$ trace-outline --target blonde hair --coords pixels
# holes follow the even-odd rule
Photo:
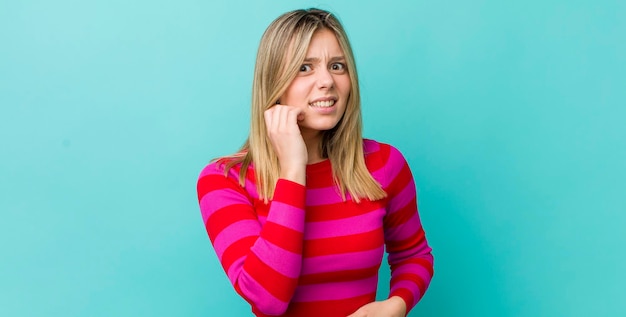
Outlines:
[[[386,193],[370,174],[365,164],[363,144],[359,86],[354,57],[345,31],[336,17],[329,12],[313,8],[306,10],[297,10],[285,13],[272,22],[262,36],[258,50],[253,82],[251,112],[251,124],[249,136],[239,152],[233,155],[223,158],[226,163],[226,173],[234,166],[241,163],[239,182],[241,186],[245,186],[246,174],[249,166],[253,163],[258,195],[267,202],[273,195],[276,183],[279,177],[279,163],[267,135],[263,112],[272,107],[285,91],[297,74],[306,55],[310,41],[316,31],[326,28],[334,33],[344,54],[351,84],[351,90],[344,115],[333,129],[324,131],[320,149],[322,156],[329,159],[332,167],[333,177],[343,199],[346,200],[346,192],[358,203],[362,197],[373,201],[386,197]]]

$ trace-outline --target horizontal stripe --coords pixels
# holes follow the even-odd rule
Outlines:
[[[221,190],[230,186],[229,181],[225,176],[221,175],[208,175],[199,179],[197,185],[197,197],[199,201],[208,193],[213,192],[211,191]]]
[[[375,171],[370,171],[370,173],[375,180],[380,184],[383,189],[387,188],[389,183],[389,181],[383,181],[387,179],[386,171],[383,169],[379,169]]]
[[[239,184],[239,171],[240,169],[238,165],[231,168],[226,177],[224,174],[224,170],[225,166],[223,164],[214,162],[208,165],[200,174],[197,187],[198,197],[200,198],[205,194],[215,188],[216,185],[228,183],[233,187],[232,185],[236,185],[236,187],[241,188]],[[244,182],[246,191],[251,198],[258,198],[258,193],[257,195],[253,169],[249,169]]]
[[[308,302],[292,302],[287,312],[284,316],[287,317],[314,317],[337,316],[347,316],[353,313],[361,307],[371,302],[375,301],[376,294],[375,291],[361,295],[337,300],[328,300]]]
[[[305,213],[303,209],[299,208],[277,201],[273,201],[270,208],[272,215],[268,218],[272,223],[278,224],[296,231],[302,232],[304,229],[304,223]]]
[[[324,187],[326,188],[312,189],[307,188],[306,193],[306,205],[307,207],[328,205],[332,204],[343,203],[338,187]]]
[[[382,229],[378,229],[370,232],[346,236],[330,238],[310,240],[305,240],[304,247],[305,248],[304,257],[311,257],[335,254],[355,252],[380,248],[384,243]]]
[[[389,238],[386,243],[387,247],[387,252],[391,253],[395,253],[408,250],[415,249],[415,247],[420,245],[421,243],[425,243],[425,234],[422,227],[417,230],[413,231],[411,235],[403,240],[397,240],[389,241]]]
[[[404,157],[398,149],[394,147],[389,145],[385,145],[386,151],[388,151],[386,162],[386,167],[388,171],[389,175],[392,175],[391,179],[395,178],[395,174],[396,175],[402,171],[400,170],[405,170],[405,167],[408,167],[406,159]]]
[[[262,200],[258,199],[254,199],[253,202],[254,209],[256,214],[260,217],[267,217],[271,205],[271,201],[266,203]]]
[[[222,265],[229,276],[238,274],[238,272],[230,272],[237,261],[242,265],[244,260],[250,249],[257,239],[257,236],[251,236],[247,237],[244,237],[230,245],[226,248],[219,259]],[[233,268],[236,270],[240,269],[241,266]],[[232,278],[231,281],[235,281]]]
[[[423,281],[429,281],[432,277],[431,270],[421,265],[412,263],[405,263],[393,271],[393,276],[401,276],[405,274],[409,274],[414,275],[418,277]]]
[[[255,183],[249,179],[246,179],[245,182],[245,189],[251,199],[258,199],[259,197]]]
[[[283,249],[265,240],[259,239],[252,250],[258,259],[279,273],[290,278],[297,279],[300,275],[300,269],[302,261],[302,258],[301,254],[291,252]]]
[[[414,236],[422,228],[417,213],[413,213],[411,217],[402,224],[392,227],[387,227],[385,239],[388,241],[404,241]]]
[[[272,200],[284,203],[295,207],[304,208],[305,187],[303,185],[284,179],[279,179],[276,184],[274,195]]]
[[[227,227],[237,222],[244,220],[249,220],[256,221],[256,218],[250,207],[238,204],[226,206],[212,213],[208,220],[206,222],[206,229],[209,234],[211,241],[214,242],[214,239]]]
[[[411,181],[404,187],[398,192],[394,195],[390,197],[388,204],[387,209],[391,213],[404,208],[407,206],[411,206],[413,209],[417,209],[417,195],[414,183]]]
[[[399,194],[404,188],[412,184],[412,176],[408,165],[405,163],[401,170],[397,174],[389,175],[393,178],[391,182],[385,189],[394,196]]]
[[[213,173],[204,176],[198,180],[197,187],[197,196],[199,200],[205,195],[213,191],[220,190],[227,188],[235,189],[237,190],[241,188],[233,179],[228,178],[222,174],[213,174]]]
[[[321,206],[307,206],[306,211],[306,222],[317,222],[334,220],[348,218],[367,214],[377,209],[385,207],[378,201],[373,202],[368,200],[362,200],[359,204],[352,201],[342,202]]]
[[[213,165],[213,168],[220,171],[223,175],[227,163],[234,161],[232,158],[222,158],[224,159],[219,159],[215,162],[214,162],[209,165]],[[229,177],[239,180],[239,174],[241,170],[241,163],[237,163],[230,168],[228,173]],[[254,164],[250,164],[246,171],[246,178],[252,182],[256,181],[255,180],[255,175],[254,170],[252,166]]]
[[[200,204],[202,217],[204,222],[206,222],[213,212],[221,209],[231,205],[246,205],[251,206],[250,200],[238,191],[234,189],[230,188],[223,188],[225,189],[214,190],[207,193],[200,199]]]
[[[387,162],[388,155],[388,151],[385,151],[382,147],[378,147],[375,151],[371,152],[369,155],[366,155],[365,160],[366,166],[369,172],[373,174],[380,172],[384,172],[384,168]]]
[[[322,273],[310,274],[302,274],[299,280],[299,285],[304,285],[325,283],[350,281],[355,280],[362,279],[373,276],[378,274],[379,265],[374,266],[365,268],[358,269],[342,270],[335,270],[327,272]]]
[[[216,236],[214,240],[213,245],[218,257],[221,257],[222,254],[227,247],[241,239],[250,236],[258,236],[260,229],[258,222],[253,220],[241,220],[229,226],[222,230],[220,234]]]
[[[274,296],[258,282],[248,275],[242,275],[239,279],[235,287],[238,293],[248,301],[255,308],[253,309],[269,315],[279,315],[283,313],[288,305],[288,301],[282,300]]]
[[[261,216],[257,215],[257,219],[262,226],[267,222],[267,217],[265,216]]]
[[[425,270],[426,270],[427,274],[432,277],[434,274],[432,256],[430,255],[423,255],[423,257],[417,258],[410,258],[403,261],[402,262],[403,265],[401,266],[397,264],[392,264],[391,269],[394,271],[402,272],[407,267],[411,267],[411,265],[415,265],[419,266]]]
[[[414,283],[415,284],[413,288],[417,287],[418,291],[417,290],[416,295],[424,292],[426,288],[426,284],[425,282],[419,275],[415,274],[408,273],[405,273],[401,274],[393,274],[392,279],[401,281],[397,283],[394,283],[394,286],[399,287],[406,285],[408,286],[410,282]]]
[[[311,166],[307,166],[307,174],[306,185],[307,189],[315,189],[333,187],[336,185],[333,177],[330,162],[327,161],[318,163],[323,166],[314,166],[312,169]]]
[[[363,233],[372,231],[376,229],[382,228],[382,218],[386,212],[381,209],[377,209],[365,214],[347,218],[320,222],[310,222],[306,225],[305,238],[307,240],[325,238],[329,238]]]
[[[389,170],[393,168],[393,162],[390,162],[389,158],[391,150],[390,146],[386,144],[381,144],[379,151],[377,155],[379,159],[383,165],[379,168],[375,170],[371,170],[372,175],[379,176],[375,179],[377,179],[380,185],[384,188],[388,187],[389,184],[392,180],[395,173],[392,175],[389,174]]]
[[[344,299],[371,293],[376,288],[378,280],[377,275],[360,280],[343,282],[320,284],[307,285],[299,286],[296,290],[293,301],[300,302],[308,302],[324,300],[335,300]]]
[[[413,217],[417,215],[416,197],[415,197],[401,208],[387,214],[385,218],[385,226],[389,228],[393,228],[410,222],[409,221]],[[419,225],[419,218],[417,223]]]
[[[373,153],[375,153],[379,151],[382,144],[374,140],[370,139],[363,139],[363,150],[365,155],[367,156]]]
[[[431,282],[432,277],[425,268],[420,266],[414,265],[410,268],[404,267],[402,271],[395,271],[392,276],[392,278],[399,280],[413,281],[419,286],[420,292],[424,292],[427,286]]]
[[[299,279],[283,275],[257,257],[254,253],[250,253],[246,259],[246,263],[244,264],[244,268],[253,279],[273,296],[284,302],[289,302]]]
[[[264,225],[261,235],[262,238],[284,249],[294,253],[299,254],[302,252],[302,246],[303,236],[302,232],[297,231],[269,221]]]
[[[367,268],[373,266],[379,266],[382,261],[384,251],[384,247],[382,245],[378,248],[365,251],[346,253],[342,253],[330,255],[305,258],[303,261],[302,274],[311,274],[342,270]]]
[[[201,179],[206,176],[211,175],[220,175],[224,176],[224,169],[222,165],[216,162],[211,162],[213,163],[208,164],[201,172],[198,178],[199,179]]]

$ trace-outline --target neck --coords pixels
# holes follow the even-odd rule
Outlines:
[[[323,133],[319,131],[314,131],[310,132],[304,131],[301,128],[301,133],[307,148],[308,156],[308,160],[307,164],[312,164],[320,162],[326,159],[322,155],[321,150],[320,152]]]

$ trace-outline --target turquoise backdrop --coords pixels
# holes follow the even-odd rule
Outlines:
[[[436,274],[428,293],[409,316],[626,316],[626,233],[626,1],[455,1],[275,1],[267,2],[179,0],[163,1],[0,0],[0,316],[250,316],[248,305],[234,293],[217,260],[203,227],[194,188],[198,172],[211,158],[235,151],[247,136],[251,80],[257,44],[266,26],[281,13],[296,8],[316,6],[334,11],[344,23],[354,46],[362,87],[365,136],[396,145],[406,156],[416,178],[421,214],[436,260]],[[380,298],[385,297],[388,271],[381,270]]]

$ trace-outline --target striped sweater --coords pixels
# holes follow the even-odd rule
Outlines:
[[[408,165],[401,153],[392,146],[371,140],[364,140],[366,167],[382,186],[389,197],[375,202],[363,198],[359,204],[349,198],[343,202],[333,181],[331,165],[328,160],[308,165],[306,171],[306,187],[284,179],[278,179],[273,199],[267,204],[259,200],[255,186],[253,166],[249,168],[245,187],[239,186],[237,165],[224,176],[224,165],[214,161],[202,170],[197,185],[198,197],[203,220],[212,245],[230,281],[236,290],[251,305],[255,316],[347,316],[362,306],[375,300],[378,280],[378,270],[386,249],[391,270],[390,296],[399,296],[407,303],[407,312],[417,303],[427,289],[433,274],[433,259],[418,215],[415,185]]]

